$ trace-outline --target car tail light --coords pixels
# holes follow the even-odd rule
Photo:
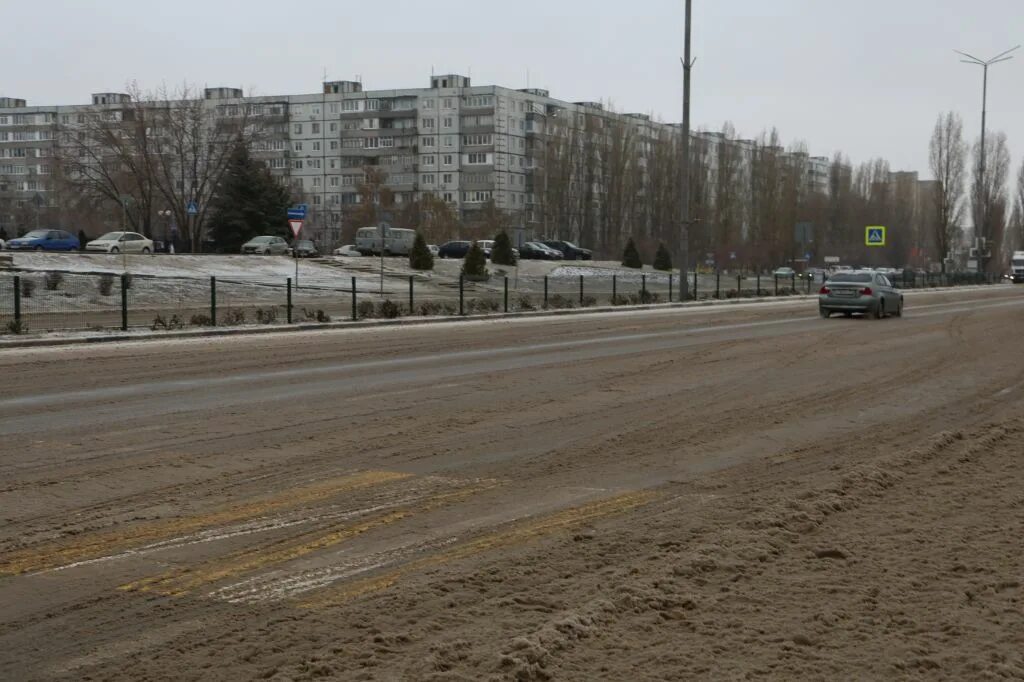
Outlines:
[[[868,296],[872,295],[873,291],[870,287],[865,287],[861,289],[860,290],[859,294],[863,295]]]
[[[819,290],[819,294],[823,295],[827,295],[831,292],[830,288],[826,286],[824,286]]]

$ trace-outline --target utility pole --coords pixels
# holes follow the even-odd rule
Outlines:
[[[983,70],[983,91],[980,146],[978,167],[979,177],[977,183],[979,188],[978,195],[972,200],[983,202],[980,213],[982,224],[974,226],[975,230],[975,243],[978,250],[978,264],[980,272],[985,270],[983,253],[986,253],[989,247],[987,243],[990,233],[990,205],[987,197],[981,195],[986,192],[986,173],[987,169],[986,146],[987,100],[987,76],[989,66],[1013,59],[1011,53],[1022,47],[1018,45],[997,55],[989,60],[982,60],[967,53],[958,50],[954,51],[964,57],[961,61],[969,64],[981,66]]]
[[[689,230],[692,223],[689,213],[690,137],[690,105],[691,71],[694,62],[691,57],[691,34],[692,0],[685,0],[684,55],[682,62],[683,70],[683,83],[681,161],[680,165],[681,181],[680,191],[681,213],[680,254],[680,300],[685,301],[688,297],[687,265],[689,260]]]

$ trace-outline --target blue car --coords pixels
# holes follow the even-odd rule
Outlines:
[[[25,235],[7,242],[6,248],[10,250],[61,251],[77,251],[80,247],[80,243],[77,237],[70,233],[62,230],[33,230]]]

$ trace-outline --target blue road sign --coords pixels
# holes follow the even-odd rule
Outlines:
[[[303,204],[288,209],[288,220],[305,220],[307,212],[307,205]]]
[[[187,215],[193,216],[197,215],[199,211],[197,202],[194,200],[190,200],[187,205]]]
[[[868,226],[865,231],[865,244],[868,246],[872,246],[877,247],[886,245],[886,228],[883,226]]]

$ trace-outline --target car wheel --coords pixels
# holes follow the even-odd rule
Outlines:
[[[885,304],[884,299],[880,299],[878,305],[875,310],[875,319],[882,319],[886,317]]]
[[[33,249],[38,252],[43,251],[43,249],[41,246],[37,246]]]
[[[108,253],[115,254],[119,253],[119,248],[117,247],[112,247]]]
[[[894,312],[895,317],[899,318],[902,317],[903,307],[903,303],[902,299],[901,299],[898,304],[895,313]]]
[[[147,255],[151,253],[151,252],[150,248],[146,247],[145,246],[142,250],[142,253]]]
[[[819,308],[819,313],[821,317],[825,319],[829,319],[831,315],[831,311],[828,310],[824,308]]]
[[[844,311],[843,314],[845,318],[851,318],[853,314],[852,312],[848,311]]]

